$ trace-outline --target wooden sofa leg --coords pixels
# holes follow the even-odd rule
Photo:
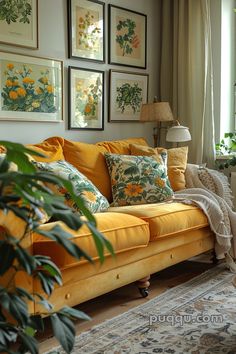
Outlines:
[[[146,276],[148,277],[143,278],[138,281],[137,280],[137,285],[141,295],[145,298],[146,297],[149,295],[149,288],[150,284],[149,279],[150,279],[150,275]]]
[[[217,265],[219,262],[219,260],[217,259],[215,250],[212,250],[212,256],[211,260],[214,265]]]

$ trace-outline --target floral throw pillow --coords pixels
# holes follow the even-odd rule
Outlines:
[[[166,174],[164,165],[157,162],[154,158],[147,156],[138,156],[122,155],[105,153],[106,160],[111,179],[113,199],[113,206],[153,203],[164,201],[171,198],[173,194],[169,181]]]
[[[70,181],[73,186],[75,194],[83,199],[86,207],[93,213],[102,212],[108,209],[109,205],[107,200],[99,191],[93,184],[90,180],[69,163],[67,161],[59,160],[60,161],[49,162],[51,163],[34,162],[39,170],[50,172]],[[66,204],[76,211],[79,211],[79,209],[72,199],[70,195],[66,190],[61,187],[57,186],[52,186],[53,191],[64,196],[66,201]]]

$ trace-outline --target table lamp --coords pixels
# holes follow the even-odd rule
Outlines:
[[[189,128],[181,125],[180,124],[177,119],[174,122],[175,125],[168,129],[166,137],[166,141],[171,142],[176,142],[178,146],[178,143],[183,142],[190,141],[191,139],[191,135],[189,131]]]
[[[161,122],[172,121],[174,120],[173,115],[170,106],[168,102],[158,102],[156,102],[155,98],[153,103],[143,104],[141,108],[140,121],[145,122],[151,122],[156,121],[158,126],[153,128],[154,145],[155,147],[159,145],[160,140]]]

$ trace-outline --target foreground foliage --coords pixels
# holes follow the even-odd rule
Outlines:
[[[6,147],[6,154],[0,159],[0,210],[1,220],[0,225],[4,226],[0,231],[0,284],[3,284],[3,276],[9,273],[8,282],[4,286],[0,286],[0,352],[16,354],[29,352],[33,354],[38,354],[38,345],[35,335],[37,331],[44,331],[44,323],[41,315],[31,315],[28,310],[28,303],[40,303],[45,309],[45,315],[49,316],[54,334],[66,352],[70,353],[74,344],[75,333],[73,319],[90,319],[87,315],[73,308],[65,307],[57,312],[53,311],[53,307],[48,300],[54,289],[55,284],[62,285],[61,273],[58,267],[46,256],[30,254],[24,246],[30,233],[34,232],[58,243],[70,254],[78,259],[84,257],[91,262],[90,257],[71,241],[71,235],[63,230],[59,225],[48,231],[39,230],[44,212],[55,220],[62,220],[70,229],[77,230],[84,224],[91,230],[101,263],[104,259],[103,251],[105,247],[112,253],[112,248],[110,244],[96,228],[96,223],[94,217],[84,206],[83,201],[74,194],[72,186],[70,182],[49,173],[36,171],[34,165],[29,161],[28,154],[35,155],[41,155],[18,144],[4,141],[0,141],[0,145]],[[82,219],[78,214],[74,214],[70,208],[65,205],[62,197],[56,196],[46,187],[44,183],[56,184],[66,188],[86,218]],[[29,293],[26,289],[14,286],[14,279],[20,271],[35,279],[39,280],[46,295]],[[7,219],[12,212],[19,221],[19,225],[23,220],[24,231],[14,233],[12,227],[7,225]],[[17,170],[11,167],[13,162],[18,166]]]

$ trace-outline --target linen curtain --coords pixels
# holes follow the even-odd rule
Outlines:
[[[213,83],[212,62],[211,39],[210,0],[162,0],[162,30],[160,80],[160,91],[161,101],[169,101],[172,107],[175,119],[178,119],[182,125],[188,126],[191,132],[192,140],[189,144],[189,162],[196,163],[206,162],[208,167],[212,167],[214,163],[214,119],[213,96]]]

